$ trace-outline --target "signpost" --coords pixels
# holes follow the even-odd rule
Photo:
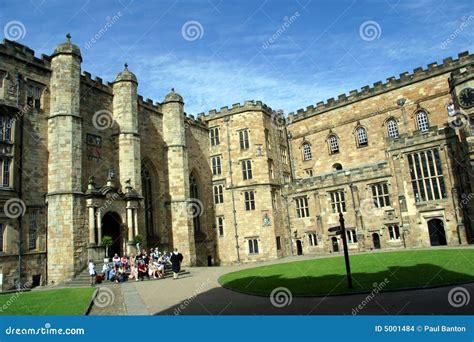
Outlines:
[[[348,288],[353,289],[352,280],[349,257],[348,253],[347,238],[345,230],[345,223],[344,218],[342,212],[339,212],[340,231],[343,243],[344,255],[346,269]]]

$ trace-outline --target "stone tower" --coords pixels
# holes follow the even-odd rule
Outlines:
[[[49,283],[57,284],[73,277],[74,273],[85,267],[87,255],[84,249],[85,241],[80,240],[87,236],[80,231],[80,223],[83,194],[81,186],[82,166],[82,119],[80,115],[80,79],[82,58],[79,48],[70,41],[71,35],[67,34],[67,41],[59,45],[54,51],[51,61],[51,109],[48,121],[48,149],[49,153],[48,168],[48,192],[47,196],[48,204],[48,237],[47,241],[48,259],[48,277]]]
[[[136,190],[141,191],[141,175],[140,140],[138,132],[138,127],[137,80],[136,76],[128,70],[126,63],[124,70],[118,74],[113,84],[113,115],[116,122],[119,126],[119,135],[118,139],[119,153],[119,177],[121,186],[125,187],[127,181],[130,180],[130,186]]]
[[[194,265],[196,262],[196,255],[192,217],[188,214],[189,210],[188,206],[193,205],[190,201],[188,155],[185,136],[184,113],[184,107],[183,98],[172,89],[172,90],[165,98],[162,104],[163,120],[163,138],[166,145],[168,166],[171,220],[173,246],[183,252],[184,259],[183,264]]]

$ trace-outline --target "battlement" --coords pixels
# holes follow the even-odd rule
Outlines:
[[[100,90],[111,94],[113,93],[112,88],[110,83],[106,84],[103,81],[100,77],[96,76],[95,79],[92,79],[91,75],[89,72],[83,71],[83,73],[81,76],[81,81],[89,86],[93,87]]]
[[[244,104],[238,103],[233,104],[231,108],[227,106],[219,108],[221,110],[214,109],[210,110],[207,115],[203,112],[197,114],[198,119],[202,120],[207,121],[219,118],[224,116],[238,114],[247,111],[262,111],[270,115],[272,114],[272,109],[261,101],[249,100],[242,103]]]
[[[142,95],[138,95],[138,105],[146,108],[150,110],[155,111],[161,113],[161,104],[157,102],[154,102],[152,99],[148,98],[144,99]]]
[[[368,85],[363,86],[360,90],[352,90],[347,94],[342,94],[338,95],[337,99],[333,98],[316,103],[316,106],[311,105],[306,107],[306,109],[298,109],[296,113],[292,112],[288,114],[289,122],[296,122],[312,116],[320,114],[330,110],[344,106],[382,93],[388,91],[406,86],[412,83],[445,73],[457,70],[474,62],[474,56],[467,51],[458,54],[458,59],[454,60],[450,57],[444,59],[442,65],[435,62],[428,64],[426,69],[419,67],[414,69],[413,73],[405,72],[401,73],[398,78],[394,76],[387,78],[385,84],[381,81],[375,82],[372,87]]]
[[[15,41],[4,39],[0,46],[0,54],[5,54],[21,60],[25,62],[29,63],[41,68],[47,68],[49,71],[51,64],[51,57],[42,53],[41,58],[35,57],[35,51],[26,46],[19,43]]]
[[[197,120],[194,115],[189,115],[185,113],[185,124],[190,125],[196,126],[201,128],[206,129],[208,128],[208,124],[207,122],[202,120],[202,117],[198,117]]]

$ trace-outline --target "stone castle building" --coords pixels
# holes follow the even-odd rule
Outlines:
[[[285,117],[259,101],[251,101],[192,116],[184,114],[184,99],[173,90],[159,103],[137,95],[138,79],[126,66],[110,84],[81,71],[81,51],[68,37],[50,56],[35,57],[34,50],[6,39],[0,46],[0,208],[0,284],[4,291],[20,283],[59,284],[71,279],[85,268],[88,259],[101,260],[105,254],[102,237],[111,236],[110,253],[133,254],[141,237],[141,246],[171,250],[174,246],[183,251],[186,265],[216,265],[279,258],[291,255],[336,253],[342,249],[341,237],[334,232],[340,211],[344,214],[349,248],[355,251],[414,248],[443,245],[455,246],[473,243],[474,216],[471,185],[474,181],[473,55],[466,53],[401,75],[300,110]]]

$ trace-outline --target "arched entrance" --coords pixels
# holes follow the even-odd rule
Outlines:
[[[332,237],[331,239],[333,252],[339,252],[339,248],[338,241],[336,237]]]
[[[380,238],[378,233],[374,233],[372,234],[373,248],[376,249],[380,249],[381,247],[380,242]]]
[[[119,255],[123,255],[123,250],[122,246],[123,244],[122,231],[121,226],[122,228],[122,221],[120,215],[114,212],[107,212],[102,219],[102,237],[106,235],[111,237],[113,241],[112,245],[109,248],[109,254],[108,252],[109,257],[113,257],[116,252]]]
[[[297,255],[303,255],[303,252],[302,241],[298,239],[296,242],[297,251]]]
[[[428,228],[431,246],[436,246],[447,245],[447,241],[443,221],[439,219],[432,219],[428,221]]]

